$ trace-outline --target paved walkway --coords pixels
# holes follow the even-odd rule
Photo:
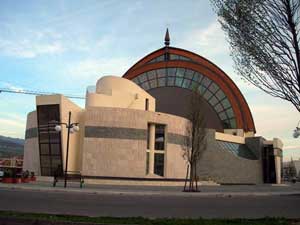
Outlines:
[[[144,195],[142,196],[151,195],[176,196],[246,196],[250,196],[291,195],[300,195],[300,183],[293,184],[271,185],[267,184],[259,185],[232,185],[210,186],[200,186],[201,192],[193,193],[182,192],[183,187],[165,186],[149,186],[115,185],[104,185],[84,184],[84,186],[81,190],[78,183],[69,183],[67,188],[63,188],[63,182],[58,183],[56,187],[52,187],[52,182],[30,182],[32,183],[8,184],[0,183],[0,189],[7,189],[30,190],[38,191],[57,192],[68,192],[75,193],[77,192],[94,194],[125,195]]]

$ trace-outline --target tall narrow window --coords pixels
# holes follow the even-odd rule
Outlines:
[[[149,99],[147,97],[145,100],[145,110],[148,111],[149,109]]]
[[[165,148],[165,125],[156,124],[155,127],[155,150],[164,150]]]
[[[160,176],[164,176],[164,154],[159,153],[155,153],[154,158],[154,173]]]
[[[147,133],[147,148],[149,151],[150,145],[150,125],[148,122]]]
[[[63,164],[62,161],[61,134],[54,129],[54,125],[48,123],[54,121],[60,122],[59,105],[38,105],[37,108],[38,130],[39,140],[40,158],[41,176],[53,176],[55,172],[63,172],[62,167]]]
[[[150,153],[148,152],[146,152],[146,174],[149,174],[149,161]]]

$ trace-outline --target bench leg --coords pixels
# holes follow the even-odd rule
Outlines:
[[[53,187],[56,187],[57,179],[54,179],[53,183]]]

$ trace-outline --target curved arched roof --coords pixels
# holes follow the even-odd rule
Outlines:
[[[235,128],[242,129],[245,131],[251,131],[255,132],[255,127],[251,112],[245,99],[239,89],[226,73],[213,63],[201,56],[189,51],[183,49],[171,47],[164,47],[149,54],[140,60],[129,69],[122,77],[132,80],[145,73],[164,68],[184,68],[190,71],[196,71],[199,76],[205,77],[212,81],[220,88],[229,101],[234,114],[235,124]],[[192,80],[190,80],[191,84]]]

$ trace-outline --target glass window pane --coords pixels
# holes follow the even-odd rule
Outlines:
[[[199,85],[197,82],[193,81],[192,82],[190,88],[191,90],[196,91]]]
[[[60,142],[60,135],[61,133],[60,132],[52,131],[50,133],[50,141],[51,143],[56,142]]]
[[[168,77],[168,81],[167,85],[170,86],[174,86],[174,84],[175,78],[173,77]]]
[[[206,90],[204,94],[203,93],[203,97],[207,100],[211,98],[212,94],[210,91]]]
[[[181,87],[183,79],[184,78],[176,77],[175,86]]]
[[[164,176],[164,154],[155,153],[154,158],[154,173],[160,176]]]
[[[227,98],[225,99],[221,102],[224,108],[225,109],[231,106],[230,103]]]
[[[183,82],[182,87],[185,88],[189,88],[191,81],[192,80],[184,79]]]
[[[193,77],[194,71],[189,69],[186,69],[185,74],[185,78],[192,79]]]
[[[204,77],[201,82],[202,85],[203,83],[203,86],[207,87],[211,84],[211,80],[209,78],[205,77]]]
[[[164,54],[156,58],[156,62],[164,61],[165,56],[164,55]]]
[[[44,132],[39,132],[39,139],[40,143],[48,143],[49,141],[49,136],[48,132],[42,131]],[[41,131],[41,129],[38,130]]]
[[[154,80],[152,80],[148,83],[150,83],[150,87],[152,88],[156,88],[157,87],[157,83],[155,78]]]
[[[51,144],[51,155],[61,155],[61,145],[59,144]]]
[[[156,70],[157,76],[158,78],[163,77],[167,76],[166,75],[166,69],[164,68],[162,69],[158,69]]]
[[[220,100],[222,100],[225,96],[224,92],[220,89],[219,89],[216,94],[216,97]]]
[[[165,142],[165,125],[161,125],[157,124],[155,126],[155,150],[164,150]]]
[[[209,88],[212,93],[216,93],[219,88],[218,85],[213,82],[212,83],[209,87]]]
[[[223,108],[221,104],[219,102],[215,107],[216,112],[219,113],[221,111],[223,111]]]
[[[51,161],[52,159],[52,168],[55,170],[62,165],[61,158],[60,156],[52,156]]]
[[[176,72],[176,68],[169,68],[167,69],[168,73],[168,76],[175,76]]]
[[[183,77],[185,72],[185,68],[177,68],[176,76],[179,77]]]
[[[179,56],[174,54],[170,54],[170,60],[178,60],[179,58]]]
[[[41,167],[41,174],[44,176],[51,176],[52,175],[51,172],[51,168],[49,167]]]
[[[221,120],[225,120],[227,117],[225,113],[226,112],[223,112],[219,114],[219,116]]]
[[[40,154],[43,155],[49,155],[50,154],[49,149],[49,144],[40,144]]]
[[[230,118],[234,117],[234,113],[232,109],[233,108],[228,108],[230,109],[226,110],[226,112],[229,118]]]
[[[236,128],[236,120],[235,119],[231,119],[230,122],[231,128]]]
[[[150,83],[146,82],[141,85],[144,90],[146,90],[150,89],[149,84]]]
[[[222,121],[224,129],[230,129],[230,126],[229,121]]]
[[[211,99],[210,97],[209,103],[213,106],[217,104],[218,102],[218,100],[214,95]]]
[[[200,95],[204,95],[206,91],[206,89],[203,85],[199,84],[198,89],[198,93],[199,91]]]
[[[50,156],[41,155],[40,161],[41,159],[40,163],[41,161],[41,167],[50,167],[51,166],[50,161]]]
[[[146,174],[149,174],[149,161],[150,153],[148,152],[146,152]]]
[[[197,82],[197,81],[201,81],[203,76],[199,73],[197,72],[195,72],[193,78],[193,80]]]
[[[131,80],[133,81],[133,82],[137,84],[139,83],[138,77],[135,78]]]
[[[139,75],[139,79],[141,83],[145,82],[147,80],[147,76],[144,72],[143,74]]]
[[[165,86],[166,84],[165,85],[166,79],[164,78],[159,78],[158,81],[158,86],[161,87]]]
[[[148,78],[149,80],[156,79],[156,71],[154,70],[150,71],[147,72]]]

